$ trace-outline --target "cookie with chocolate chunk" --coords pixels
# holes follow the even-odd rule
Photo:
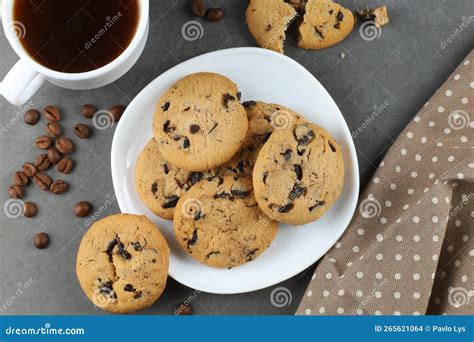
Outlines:
[[[336,3],[330,0],[308,0],[305,5],[303,18],[298,27],[298,33],[299,37],[298,46],[307,49],[322,49],[336,44],[344,39],[352,30],[354,26],[354,17],[351,11]]]
[[[135,186],[138,194],[145,205],[156,215],[165,219],[172,219],[173,217],[176,205],[180,197],[194,184],[205,178],[216,175],[211,171],[201,172],[193,172],[178,168],[169,162],[163,157],[155,140],[151,139],[146,145],[140,154],[135,167]]]
[[[79,282],[87,297],[99,308],[116,313],[127,313],[146,308],[150,306],[159,298],[163,291],[167,281],[170,250],[164,238],[156,226],[144,216],[125,214],[119,214],[110,216],[95,223],[85,234],[79,247],[76,264],[76,271]]]
[[[164,158],[177,167],[191,171],[204,171],[221,165],[230,160],[233,155],[238,151],[245,137],[248,126],[247,117],[244,108],[240,103],[240,93],[236,85],[226,77],[215,73],[195,73],[178,81],[162,95],[158,102],[153,119],[153,129],[154,137]]]
[[[173,224],[176,239],[181,247],[195,259],[207,265],[222,268],[229,268],[240,265],[253,260],[263,253],[270,246],[276,235],[278,228],[278,223],[269,219],[258,207],[252,188],[252,181],[246,178],[242,178],[226,176],[201,181],[195,185],[185,194],[181,197],[176,208]]]
[[[253,172],[253,183],[256,199],[263,212],[274,220],[294,225],[300,225],[317,220],[327,211],[340,195],[343,186],[344,174],[344,167],[341,148],[332,136],[322,128],[314,124],[298,122],[283,130],[274,131],[259,153]]]

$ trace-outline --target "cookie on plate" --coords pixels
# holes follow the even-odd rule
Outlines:
[[[229,268],[240,265],[253,260],[264,252],[275,238],[278,228],[278,223],[269,219],[259,208],[253,194],[252,183],[251,179],[226,176],[201,181],[195,185],[180,199],[176,208],[173,224],[175,236],[180,246],[195,259],[207,265],[222,268]]]
[[[249,29],[256,42],[262,47],[278,52],[283,53],[283,48],[286,36],[286,31],[292,20],[296,17],[297,13],[296,9],[294,7],[298,6],[297,1],[293,0],[294,6],[283,0],[251,0],[246,11],[246,21]]]
[[[201,172],[194,172],[181,169],[168,162],[162,155],[155,140],[151,139],[146,145],[140,154],[135,167],[135,184],[137,192],[145,205],[156,215],[165,219],[172,219],[173,217],[176,205],[180,197],[194,184],[205,178],[214,176],[213,171]]]
[[[344,167],[341,148],[331,135],[319,126],[309,123],[296,123],[283,130],[274,131],[259,153],[253,172],[253,181],[255,196],[261,209],[273,220],[294,225],[299,225],[314,221],[320,218],[331,206],[335,202],[342,190],[344,175]]]
[[[305,7],[303,19],[298,28],[299,37],[298,46],[307,49],[322,49],[333,45],[343,40],[352,30],[354,26],[354,17],[351,11],[336,3],[330,0],[307,0]]]
[[[261,148],[270,136],[274,129],[281,129],[286,127],[296,120],[305,120],[301,115],[279,104],[271,104],[258,101],[248,101],[243,103],[246,110],[249,123],[248,132],[240,149],[232,158],[232,159],[221,167],[219,173],[221,175],[234,175],[252,177],[253,168],[259,152]]]
[[[244,107],[240,103],[240,93],[236,85],[229,79],[221,75],[213,73],[196,73],[181,79],[165,92],[158,101],[153,120],[153,132],[161,153],[169,162],[180,168],[191,171],[204,171],[221,165],[228,161],[239,149],[246,135],[248,123]]]
[[[116,313],[127,313],[146,308],[153,304],[161,296],[167,281],[170,250],[164,238],[156,226],[144,216],[125,214],[118,214],[110,216],[95,223],[86,233],[81,242],[77,256],[76,271],[81,287],[89,299],[99,308]]]

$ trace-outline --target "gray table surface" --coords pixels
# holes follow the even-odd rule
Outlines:
[[[353,10],[370,5],[388,5],[392,23],[382,28],[379,38],[369,41],[363,40],[357,27],[348,38],[339,45],[320,51],[307,51],[299,49],[289,40],[286,45],[286,54],[305,66],[326,88],[339,106],[351,130],[355,132],[362,126],[362,132],[354,135],[360,165],[362,189],[390,146],[407,123],[473,47],[474,35],[474,8],[473,0],[421,0],[349,1],[339,1]],[[0,217],[0,314],[106,314],[90,303],[80,289],[74,272],[77,247],[86,229],[85,222],[72,214],[73,205],[80,200],[89,200],[98,208],[105,207],[101,217],[119,212],[117,202],[103,206],[114,193],[110,167],[110,150],[114,128],[96,132],[90,140],[82,141],[73,157],[78,164],[73,173],[65,178],[71,183],[70,191],[62,196],[49,195],[31,186],[27,190],[27,199],[39,204],[39,214],[35,219],[8,218],[2,209]],[[192,42],[183,39],[181,28],[191,17],[186,0],[152,0],[150,18],[151,22],[148,43],[139,61],[124,77],[109,86],[91,91],[70,91],[47,84],[31,99],[30,106],[40,109],[47,104],[55,104],[62,108],[65,118],[62,123],[66,130],[66,135],[73,136],[72,127],[79,122],[88,122],[79,113],[83,103],[92,103],[101,109],[120,103],[126,105],[152,80],[171,67],[200,54],[226,48],[256,45],[244,22],[245,0],[209,1],[225,10],[226,18],[218,23],[202,22],[204,33],[202,39]],[[294,314],[315,266],[294,277],[273,287],[245,294],[221,295],[198,293],[170,279],[164,294],[156,304],[139,314],[173,314],[174,306],[188,299],[192,300],[196,314],[209,315],[243,314],[248,315]],[[0,202],[2,206],[8,199],[7,190],[12,181],[12,173],[20,168],[23,162],[33,160],[39,152],[34,145],[34,137],[43,133],[44,120],[32,128],[23,122],[24,108],[15,108],[0,97]],[[18,59],[2,34],[0,40],[0,78]],[[271,290],[280,286],[287,288],[293,297],[290,304],[281,308],[273,306],[270,300]],[[39,230],[51,234],[52,242],[47,250],[38,250],[32,246],[32,238]],[[380,106],[385,107],[366,128],[365,123]]]

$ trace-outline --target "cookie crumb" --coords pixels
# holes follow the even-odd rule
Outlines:
[[[356,13],[359,19],[364,22],[367,21],[373,21],[376,27],[381,27],[389,23],[389,19],[387,7],[386,6],[382,6],[380,7],[374,8],[372,9],[367,7],[366,9],[356,11]]]

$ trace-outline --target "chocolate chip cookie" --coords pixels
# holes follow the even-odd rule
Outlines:
[[[352,31],[354,24],[354,17],[351,11],[330,0],[308,0],[305,5],[303,19],[298,27],[298,31],[299,37],[298,46],[307,49],[322,49],[333,45],[341,41]]]
[[[229,79],[221,75],[213,73],[197,73],[183,78],[176,83],[159,99],[153,121],[153,132],[161,153],[169,162],[180,168],[191,171],[204,171],[221,165],[231,159],[241,146],[247,132],[248,122],[244,107],[240,103],[240,93],[236,85]]]
[[[127,313],[146,308],[153,304],[161,295],[165,287],[167,280],[170,250],[164,238],[155,225],[144,216],[125,214],[119,214],[110,216],[95,223],[87,232],[82,239],[77,256],[76,271],[81,287],[87,296],[96,306],[108,311],[116,313]]]
[[[210,266],[222,268],[229,268],[240,265],[253,260],[264,252],[275,238],[278,228],[278,223],[269,219],[259,208],[253,194],[252,183],[250,179],[226,176],[227,177],[215,177],[209,180],[203,180],[192,187],[179,201],[176,210],[173,223],[175,236],[180,246],[198,261]]]
[[[320,218],[331,206],[335,202],[342,190],[344,175],[344,167],[341,148],[337,142],[325,130],[318,126],[310,123],[296,123],[283,130],[275,130],[259,153],[253,172],[253,181],[255,196],[261,209],[273,220],[294,225],[299,225],[314,221]]]
[[[135,169],[135,183],[136,189],[143,203],[156,215],[165,219],[172,219],[173,217],[176,205],[181,196],[194,184],[201,180],[215,175],[212,171],[200,172],[194,172],[181,169],[168,162],[162,155],[155,140],[151,139],[142,151],[137,161]]]

